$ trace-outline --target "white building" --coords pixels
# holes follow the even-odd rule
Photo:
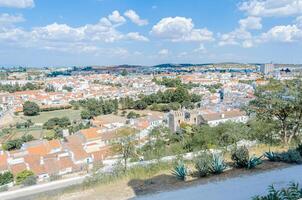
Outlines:
[[[262,73],[266,75],[273,72],[274,70],[274,64],[272,63],[268,63],[266,64],[262,64],[260,67],[261,74]]]

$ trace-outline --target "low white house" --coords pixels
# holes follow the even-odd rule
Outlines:
[[[247,122],[249,118],[246,114],[246,113],[237,109],[233,110],[231,110],[219,112],[203,114],[201,114],[201,117],[202,123],[207,124],[212,127],[219,125],[220,123],[224,123],[229,121],[234,122],[238,122],[245,123]]]

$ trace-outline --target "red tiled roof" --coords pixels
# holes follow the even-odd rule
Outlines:
[[[10,168],[12,172],[14,175],[15,176],[19,173],[25,170],[27,170],[26,164],[24,163],[20,163],[18,164],[10,165]]]

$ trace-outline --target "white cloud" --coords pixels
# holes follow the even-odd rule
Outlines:
[[[239,26],[239,28],[237,28],[233,31],[220,35],[220,40],[218,44],[219,46],[232,45],[239,45],[245,48],[250,48],[254,46],[254,38],[252,34],[248,30],[258,29],[262,29],[261,19],[260,17],[248,16],[247,18],[239,20],[238,22]]]
[[[153,26],[151,33],[153,35],[157,37],[169,40],[174,42],[183,41],[193,41],[197,42],[206,41],[210,41],[214,40],[213,37],[213,33],[207,29],[206,28],[200,29],[194,29],[194,25],[191,18],[179,17],[168,17],[160,20],[157,24]]]
[[[1,14],[0,15],[0,25],[9,25],[17,23],[24,22],[25,20],[22,15],[18,14],[20,15],[12,15],[5,13]]]
[[[302,28],[302,16],[298,16],[295,20],[295,24],[296,23],[298,27]]]
[[[241,28],[246,30],[251,29],[260,29],[262,28],[261,19],[260,17],[256,17],[250,16],[244,19],[239,20],[239,23]]]
[[[267,17],[284,16],[288,16],[297,15],[302,13],[302,0],[248,0],[239,4],[239,8],[241,11],[245,11],[248,15],[255,16]]]
[[[254,46],[253,41],[251,40],[246,40],[242,42],[242,47],[246,48],[250,48]]]
[[[300,40],[301,42],[302,38],[302,30],[298,28],[298,26],[294,24],[295,25],[287,25],[275,26],[265,33],[263,33],[257,41],[260,42],[276,41],[281,42],[292,42]]]
[[[35,3],[34,5],[34,0],[0,0],[0,7],[6,7],[23,8],[30,8],[34,7]]]
[[[158,55],[163,56],[167,56],[169,54],[169,50],[167,49],[161,49],[158,53]]]
[[[126,22],[126,19],[122,16],[120,15],[119,11],[116,10],[112,12],[113,13],[108,16],[109,20],[115,23],[122,23]]]
[[[218,44],[219,46],[232,45],[241,45],[246,48],[254,46],[252,44],[252,37],[251,33],[241,28],[238,28],[231,32],[224,34],[223,34],[220,36],[220,40]]]
[[[148,41],[150,40],[146,37],[141,35],[137,32],[131,32],[129,33],[125,36],[129,39],[139,41]]]
[[[87,24],[79,27],[75,27],[65,24],[53,23],[45,26],[35,27],[30,30],[26,30],[13,26],[3,26],[0,29],[0,42],[16,46],[36,48],[43,49],[67,51],[69,50],[79,52],[88,52],[99,51],[93,46],[101,47],[105,45],[102,43],[112,43],[118,41],[148,41],[148,38],[139,34],[138,32],[122,33],[115,28],[118,27],[107,18],[101,18],[96,24]],[[9,18],[5,14],[2,21],[19,22],[23,18]],[[120,50],[121,54],[124,52],[124,56],[126,51]]]
[[[143,26],[148,24],[148,21],[144,19],[140,19],[140,16],[133,10],[128,10],[123,14],[127,17],[134,23],[140,26]]]

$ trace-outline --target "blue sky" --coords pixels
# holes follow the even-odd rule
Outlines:
[[[288,63],[302,63],[301,53],[302,49],[302,0],[145,0],[0,0],[0,65],[47,66],[92,65],[138,64],[149,65],[164,63],[195,63],[218,62],[265,62]]]

